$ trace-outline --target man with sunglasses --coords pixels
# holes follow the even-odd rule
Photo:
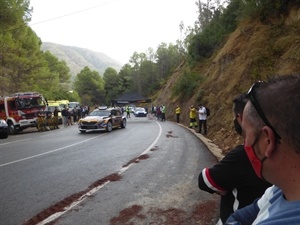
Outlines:
[[[198,183],[200,189],[212,193],[216,193],[221,195],[220,210],[220,221],[216,224],[220,225],[224,223],[230,215],[232,213],[238,209],[250,204],[257,198],[262,196],[264,192],[270,185],[269,183],[258,178],[255,174],[245,151],[243,145],[238,145],[233,149],[217,164],[210,168],[206,168],[200,173]],[[234,125],[236,132],[240,135],[242,135],[242,130],[241,126],[244,108],[246,104],[246,94],[244,93],[236,97],[233,101]]]
[[[250,205],[238,210],[229,217],[226,223],[238,222],[243,225],[246,224],[256,224],[261,225],[268,224],[277,225],[300,224],[300,74],[276,77],[266,82],[257,82],[252,86],[247,95],[248,101],[244,109],[242,127],[245,134],[245,150],[251,162],[253,168],[257,176],[273,184],[270,188],[268,188],[262,197]]]

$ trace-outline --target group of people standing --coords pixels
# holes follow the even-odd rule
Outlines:
[[[153,106],[152,109],[152,113],[154,113],[158,120],[165,121],[166,121],[166,106],[162,104],[163,105],[157,106]]]
[[[73,125],[73,123],[76,123],[80,118],[84,118],[85,116],[89,114],[90,109],[89,106],[81,106],[77,105],[77,106],[73,108],[66,106],[62,109],[61,113],[63,121],[63,124],[66,128],[66,126]]]

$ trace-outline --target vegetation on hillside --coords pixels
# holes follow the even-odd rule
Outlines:
[[[47,51],[41,51],[41,41],[27,24],[31,17],[29,5],[29,0],[0,0],[0,24],[0,95],[23,91],[38,91],[42,93],[49,99],[57,99],[66,98],[72,101],[79,101],[85,104],[109,104],[115,98],[124,93],[137,92],[142,95],[155,99],[155,104],[162,100],[171,104],[205,102],[211,104],[212,108],[217,107],[212,116],[220,116],[217,112],[222,109],[223,104],[226,111],[231,104],[230,99],[232,95],[244,91],[248,84],[258,79],[265,79],[275,73],[279,62],[287,71],[292,72],[298,70],[299,55],[297,43],[299,36],[299,21],[287,23],[286,18],[290,16],[291,9],[299,7],[300,0],[291,1],[287,0],[235,0],[227,1],[227,8],[217,3],[220,1],[201,0],[195,1],[199,14],[198,19],[193,27],[185,28],[182,22],[179,27],[183,37],[174,44],[161,43],[156,50],[150,48],[144,53],[134,52],[128,63],[123,66],[119,72],[110,67],[105,69],[104,73],[100,74],[89,67],[85,67],[78,73],[73,83],[70,79],[70,70],[67,66],[65,61],[61,61]],[[280,59],[285,59],[293,64],[288,68]],[[226,116],[222,116],[226,122],[231,120],[226,112]],[[164,98],[159,95],[161,89],[164,94]],[[223,97],[225,103],[218,103]],[[228,71],[231,71],[231,76],[227,76]],[[228,40],[234,40],[233,44]],[[247,56],[251,55],[251,61]],[[166,88],[170,93],[166,94]],[[176,81],[171,79],[177,77]]]
[[[16,1],[12,0],[8,1],[0,0],[0,55],[0,95],[6,95],[14,92],[29,91],[37,91],[41,92],[46,96],[52,97],[56,93],[61,93],[60,89],[62,89],[64,85],[70,79],[69,69],[64,62],[60,61],[48,52],[42,52],[40,49],[41,41],[27,24],[30,20],[31,9],[29,9],[29,1]]]
[[[180,66],[166,85],[156,96],[156,100],[157,104],[166,104],[168,111],[167,118],[174,119],[174,109],[178,103],[182,109],[182,123],[188,125],[188,109],[191,104],[195,105],[202,103],[210,108],[212,114],[208,119],[208,124],[209,128],[208,137],[224,149],[225,152],[238,143],[242,143],[241,139],[234,131],[233,126],[232,99],[242,92],[246,92],[253,82],[260,80],[265,80],[275,75],[284,75],[300,72],[300,1],[239,1],[232,1],[227,10],[231,9],[232,4],[237,4],[231,14],[237,19],[236,29],[226,35],[214,46],[214,50],[208,55],[203,55],[201,50],[211,45],[204,42],[199,43],[196,37],[190,39],[198,44],[191,44],[188,49],[194,53],[187,56],[189,56],[185,64]],[[215,25],[209,23],[203,30],[199,36],[213,32]],[[188,96],[173,94],[186,91],[194,93]],[[219,16],[215,23],[225,17]],[[190,85],[186,85],[187,80],[190,80]],[[223,14],[227,13],[225,9]],[[194,76],[195,72],[198,76]],[[176,76],[176,80],[172,79]]]

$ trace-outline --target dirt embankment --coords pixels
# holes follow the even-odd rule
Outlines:
[[[188,127],[189,121],[189,108],[192,104],[196,106],[201,103],[210,108],[211,115],[208,119],[208,132],[207,136],[211,141],[222,149],[224,154],[237,145],[243,142],[242,138],[234,132],[233,124],[232,101],[237,95],[243,92],[247,92],[250,86],[256,81],[261,80],[265,80],[269,77],[276,75],[285,75],[295,73],[299,73],[300,69],[300,8],[292,8],[285,18],[278,18],[265,24],[257,20],[245,21],[241,22],[238,27],[233,33],[229,35],[223,46],[209,59],[200,61],[192,68],[185,61],[181,64],[170,78],[164,88],[151,99],[154,99],[153,105],[158,105],[165,104],[167,111],[166,116],[168,120],[175,121],[175,109],[178,104],[181,108],[181,123]],[[205,78],[199,85],[194,94],[187,99],[180,99],[176,96],[172,96],[172,87],[186,71],[196,72],[201,76]]]

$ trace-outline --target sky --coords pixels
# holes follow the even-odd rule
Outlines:
[[[36,34],[41,38],[42,42],[50,42],[63,45],[85,48],[97,52],[101,52],[123,64],[128,63],[130,58],[134,52],[146,53],[149,46],[155,50],[162,42],[175,44],[181,35],[179,25],[182,20],[185,27],[192,26],[197,19],[197,11],[196,0],[30,0],[30,4],[33,8],[32,18],[29,24]]]

